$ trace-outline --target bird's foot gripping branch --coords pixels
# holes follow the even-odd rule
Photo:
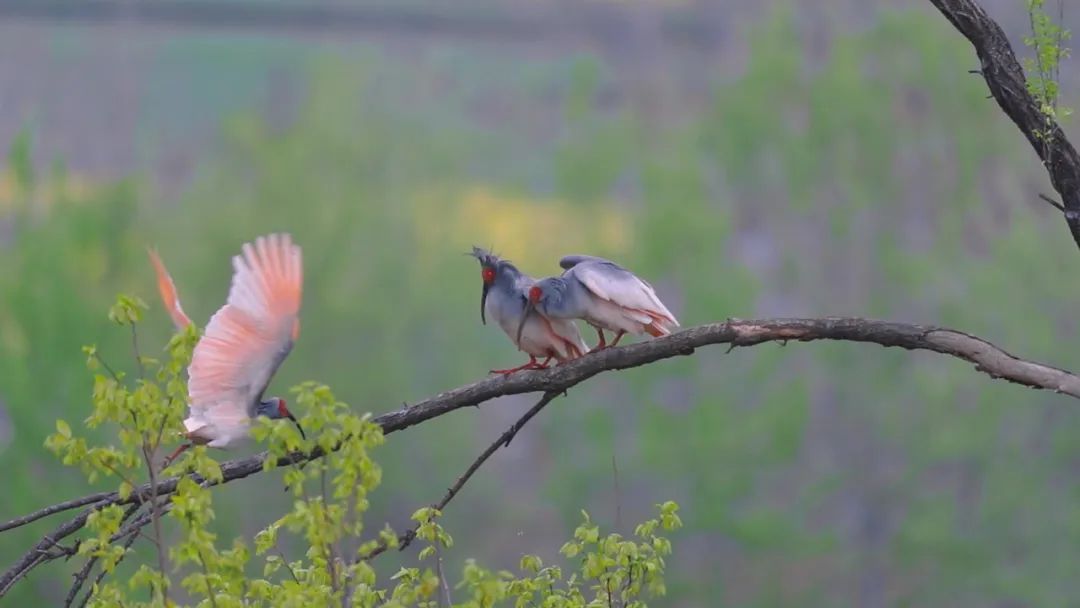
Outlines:
[[[214,606],[325,605],[403,607],[452,603],[451,590],[484,605],[531,603],[539,605],[552,598],[563,606],[585,606],[601,598],[608,605],[629,605],[664,592],[664,559],[672,549],[665,533],[681,526],[675,503],[658,504],[658,516],[639,525],[633,536],[603,535],[588,516],[561,550],[568,567],[547,566],[533,554],[522,557],[518,574],[486,569],[469,560],[458,585],[452,588],[440,563],[453,541],[437,519],[478,467],[558,394],[550,392],[484,451],[438,503],[413,513],[414,526],[399,536],[389,529],[371,530],[364,521],[371,493],[382,483],[382,471],[372,454],[394,428],[386,419],[357,414],[322,385],[305,382],[291,391],[306,437],[294,426],[260,416],[253,421],[252,436],[269,450],[256,457],[218,464],[206,446],[195,446],[162,471],[159,455],[183,439],[181,416],[186,400],[184,372],[199,334],[190,324],[170,340],[163,361],[140,355],[136,328],[146,304],[136,298],[120,297],[109,317],[131,335],[136,372],[128,375],[110,365],[96,349],[87,347],[88,364],[95,375],[91,409],[85,427],[107,431],[103,446],[73,430],[84,426],[60,421],[45,444],[67,465],[81,469],[91,481],[111,478],[119,488],[60,503],[0,525],[0,533],[67,510],[81,509],[75,517],[59,525],[0,575],[0,598],[40,564],[73,557],[81,563],[66,597],[65,606],[171,606],[182,596]],[[280,516],[251,538],[220,538],[208,529],[214,518],[213,486],[281,468],[289,494],[280,498]],[[403,548],[415,542],[421,545],[416,567],[403,567],[390,581],[380,581],[368,561],[391,548]],[[153,556],[147,563],[129,563],[135,541],[147,544]],[[118,567],[133,573],[118,577]]]

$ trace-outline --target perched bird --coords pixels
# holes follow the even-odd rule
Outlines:
[[[189,415],[183,422],[187,440],[165,462],[170,463],[183,451],[196,443],[218,448],[227,448],[247,438],[252,419],[258,415],[273,419],[288,418],[296,424],[303,436],[303,429],[280,397],[261,398],[271,378],[290,351],[298,335],[302,285],[301,250],[287,234],[272,234],[243,245],[242,255],[233,257],[234,272],[227,303],[212,316],[203,335],[195,346],[188,371]],[[170,315],[179,330],[192,323],[181,308],[173,281],[156,253],[151,250],[149,255],[157,273],[159,291]]]
[[[599,342],[593,351],[607,347],[604,330],[616,332],[610,346],[615,346],[626,332],[638,335],[647,333],[655,337],[670,334],[673,327],[678,327],[679,323],[657,296],[651,285],[612,261],[597,257],[582,255],[571,255],[561,259],[559,263],[565,270],[561,276],[542,279],[530,287],[527,292],[528,304],[518,329],[525,326],[527,320],[535,317],[534,310],[553,322],[582,319],[595,328],[599,336]]]
[[[501,370],[490,370],[494,373],[506,374],[525,369],[545,369],[552,358],[561,363],[581,356],[588,349],[576,325],[571,320],[550,320],[537,315],[525,316],[528,289],[535,284],[535,280],[519,271],[512,263],[475,246],[471,254],[480,261],[483,284],[481,303],[481,319],[484,324],[489,316],[495,321],[519,348],[530,356],[529,362],[517,367]],[[538,362],[537,357],[545,357],[544,362]]]

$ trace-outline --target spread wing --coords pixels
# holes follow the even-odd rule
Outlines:
[[[660,300],[652,286],[629,271],[612,262],[598,258],[578,261],[565,273],[577,279],[596,296],[622,307],[645,313],[652,317],[678,325],[674,316]],[[567,256],[571,257],[589,257],[587,256]]]
[[[192,323],[190,319],[183,311],[179,301],[178,294],[172,279],[155,249],[148,249],[148,254],[156,272],[159,292],[166,310],[170,316],[177,330],[182,330]]]
[[[234,272],[227,303],[212,316],[201,339],[195,347],[189,369],[189,397],[192,416],[212,422],[230,422],[254,416],[254,408],[273,375],[290,350],[298,335],[302,285],[301,249],[291,242],[289,235],[272,234],[244,245],[242,255],[233,257]]]

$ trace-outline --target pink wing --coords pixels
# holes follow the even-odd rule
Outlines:
[[[233,257],[234,274],[227,303],[212,316],[201,339],[195,347],[189,371],[189,393],[191,416],[213,423],[235,422],[254,416],[254,408],[274,373],[291,349],[294,340],[298,337],[302,284],[301,249],[292,243],[289,235],[273,234],[243,246],[243,255]]]
[[[156,272],[159,291],[166,310],[172,319],[177,330],[182,330],[191,324],[191,320],[183,311],[180,304],[177,291],[172,279],[156,251],[148,248],[148,254]]]

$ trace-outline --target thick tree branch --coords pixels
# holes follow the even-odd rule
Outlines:
[[[1080,156],[1058,124],[1043,112],[1038,102],[1028,91],[1024,72],[1001,28],[975,0],[929,0],[972,44],[981,62],[981,73],[988,85],[992,95],[1002,109],[1022,132],[1041,159],[1049,174],[1052,185],[1061,197],[1064,208],[1064,215],[1074,240],[1080,247]]]
[[[1080,376],[1048,365],[1020,359],[980,338],[951,329],[857,318],[732,320],[690,328],[669,336],[597,352],[554,368],[490,378],[442,393],[410,406],[374,417],[374,421],[390,434],[468,406],[474,406],[500,396],[535,392],[560,393],[602,372],[632,368],[673,357],[690,355],[699,347],[715,344],[729,344],[731,348],[773,342],[831,340],[869,343],[912,350],[934,351],[972,363],[976,369],[990,376],[1032,388],[1049,390],[1080,399]],[[61,505],[90,505],[74,518],[59,526],[0,576],[0,597],[17,580],[39,564],[52,558],[44,553],[59,541],[82,528],[90,512],[110,504],[130,504],[151,498],[150,484],[142,484],[126,499],[121,499],[117,492],[91,495],[99,500],[77,499]],[[223,484],[261,472],[267,454],[263,453],[222,463]],[[296,454],[279,459],[278,466],[285,466],[321,457],[324,453],[317,451],[310,454]],[[176,489],[178,477],[158,481],[157,495],[172,494]],[[32,514],[13,521],[28,522],[38,518]],[[38,512],[47,514],[59,511],[54,505]]]

